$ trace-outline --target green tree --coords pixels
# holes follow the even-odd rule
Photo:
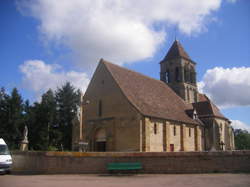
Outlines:
[[[24,114],[23,116],[24,108],[23,101],[21,96],[18,92],[17,88],[14,88],[12,91],[10,96],[9,96],[3,92],[2,93],[4,99],[2,100],[3,110],[1,110],[1,119],[3,116],[4,121],[1,122],[1,126],[2,124],[4,129],[3,137],[8,144],[11,150],[12,149],[18,149],[19,147],[20,142],[22,139],[22,131],[24,127]]]
[[[8,126],[6,122],[8,121],[8,105],[7,101],[9,100],[9,95],[7,94],[6,93],[4,88],[2,87],[0,91],[0,137],[6,139],[6,141],[9,136],[7,131],[6,130]]]
[[[29,139],[30,149],[37,150],[48,150],[50,146],[54,146],[54,147],[59,143],[57,143],[60,139],[61,136],[56,127],[56,103],[53,91],[52,90],[48,90],[45,94],[42,95],[42,98],[40,103],[37,102],[32,105],[34,106],[27,107],[27,122],[29,129]]]
[[[58,147],[60,141],[62,136],[59,130],[58,129],[57,117],[56,115],[57,113],[56,108],[57,110],[56,100],[53,92],[50,88],[44,95],[43,93],[41,104],[43,108],[44,114],[45,119],[47,119],[46,124],[47,122],[47,138],[48,148],[51,147]]]
[[[234,132],[235,136],[235,146],[237,150],[244,150],[249,149],[250,151],[250,133],[248,131],[240,129],[236,129]]]
[[[63,147],[63,149],[67,150],[71,150],[72,134],[72,121],[75,116],[77,112],[77,107],[79,106],[80,98],[80,91],[75,89],[69,82],[65,83],[62,87],[57,89],[56,93],[57,111],[57,117],[58,121],[59,129],[62,135],[61,143]]]

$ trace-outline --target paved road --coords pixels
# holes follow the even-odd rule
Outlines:
[[[176,174],[170,174],[162,175],[159,174],[155,175],[134,175],[130,176],[126,175],[120,176],[98,175],[0,175],[0,186],[3,187],[123,187],[127,186],[132,187],[170,187],[236,187],[250,187],[250,174],[184,174],[180,175]]]

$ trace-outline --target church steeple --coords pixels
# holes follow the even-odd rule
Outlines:
[[[164,59],[165,60],[169,60],[180,57],[190,60],[191,60],[189,56],[184,49],[181,44],[178,40],[175,40],[171,47],[167,53],[167,54]]]
[[[198,94],[196,82],[196,75],[195,66],[196,64],[190,57],[184,49],[179,41],[175,40],[164,59],[160,62],[161,69],[161,73],[160,78],[163,82],[167,83],[174,91],[188,103],[193,103],[198,101],[198,97],[197,96]]]

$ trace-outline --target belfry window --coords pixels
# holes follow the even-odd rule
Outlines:
[[[167,70],[165,75],[166,83],[169,83],[170,81],[170,74],[169,70]]]
[[[157,125],[158,124],[154,123],[154,134],[157,134]]]
[[[175,69],[175,80],[178,81],[179,81],[179,68],[177,66]]]

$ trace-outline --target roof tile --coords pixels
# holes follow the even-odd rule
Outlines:
[[[108,70],[111,74],[124,94],[134,107],[136,107],[143,115],[165,119],[173,120],[183,122],[197,124],[197,122],[191,118],[186,114],[186,110],[190,108],[172,89],[163,82],[159,80],[154,79],[133,71],[126,69],[103,60],[101,60],[100,63],[104,63]]]

